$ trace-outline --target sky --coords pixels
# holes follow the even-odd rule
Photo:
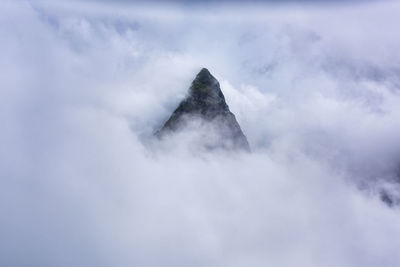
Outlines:
[[[397,1],[362,1],[343,3],[249,3],[202,4],[89,1],[17,1],[5,0],[0,2],[0,120],[3,125],[0,138],[0,265],[5,266],[269,266],[295,267],[399,266],[400,216],[397,205],[391,207],[380,200],[383,190],[395,200],[399,199],[400,127],[400,54],[400,37],[398,32],[400,5]],[[153,135],[185,96],[192,80],[202,67],[207,67],[219,81],[227,103],[237,119],[251,146],[252,153],[203,150],[201,143],[192,142],[197,133],[183,131],[165,140],[156,140]]]

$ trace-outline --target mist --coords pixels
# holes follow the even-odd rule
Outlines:
[[[144,3],[93,1],[7,1],[0,2],[0,120],[3,126],[0,135],[0,266],[353,266],[396,266],[400,264],[400,213],[396,204],[399,200],[400,132],[400,63],[398,30],[400,6],[396,1],[339,3],[335,4],[286,2],[282,4],[224,2],[224,4]],[[197,72],[205,66],[219,81],[227,103],[237,119],[250,144],[252,152],[206,151],[193,141],[193,132],[185,131],[160,141],[153,136],[184,97]],[[391,197],[391,206],[381,200],[383,191]]]

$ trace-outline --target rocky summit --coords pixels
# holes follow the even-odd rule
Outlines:
[[[220,87],[219,83],[205,67],[197,75],[190,86],[188,96],[182,100],[170,117],[156,134],[160,139],[167,135],[175,133],[186,128],[194,121],[201,122],[196,124],[200,129],[199,131],[203,130],[207,133],[202,136],[205,146],[212,149],[219,148],[251,151],[246,137],[243,133],[236,119],[234,114],[230,111]]]

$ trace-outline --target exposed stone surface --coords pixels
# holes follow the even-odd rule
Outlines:
[[[178,106],[156,135],[161,138],[167,134],[171,134],[185,128],[191,121],[200,119],[208,128],[206,129],[212,129],[214,138],[217,135],[217,142],[213,142],[210,148],[242,149],[250,151],[250,148],[247,139],[243,133],[233,113],[230,111],[220,87],[219,83],[210,73],[207,69],[203,68],[197,75],[189,89],[189,94]]]

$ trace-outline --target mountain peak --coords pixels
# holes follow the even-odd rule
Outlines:
[[[156,134],[158,137],[162,137],[167,132],[171,133],[179,130],[185,127],[191,121],[198,119],[202,120],[206,124],[212,126],[214,134],[218,136],[218,141],[206,146],[211,147],[218,147],[250,150],[249,145],[233,113],[230,111],[220,87],[219,83],[215,77],[211,75],[208,69],[203,68],[196,76],[189,89],[189,94],[178,106],[164,125]]]
[[[201,71],[196,75],[199,76],[204,75],[209,76],[213,77],[212,76],[208,69],[206,68],[202,68]]]
[[[217,82],[217,80],[211,74],[207,68],[202,68],[201,70],[196,76],[195,80],[197,81],[205,84],[210,83]]]
[[[227,108],[224,96],[220,88],[219,82],[217,80],[205,67],[196,75],[196,77],[193,81],[189,90],[189,97],[193,97],[197,101],[202,102],[209,107],[217,105],[222,105],[225,110]]]

